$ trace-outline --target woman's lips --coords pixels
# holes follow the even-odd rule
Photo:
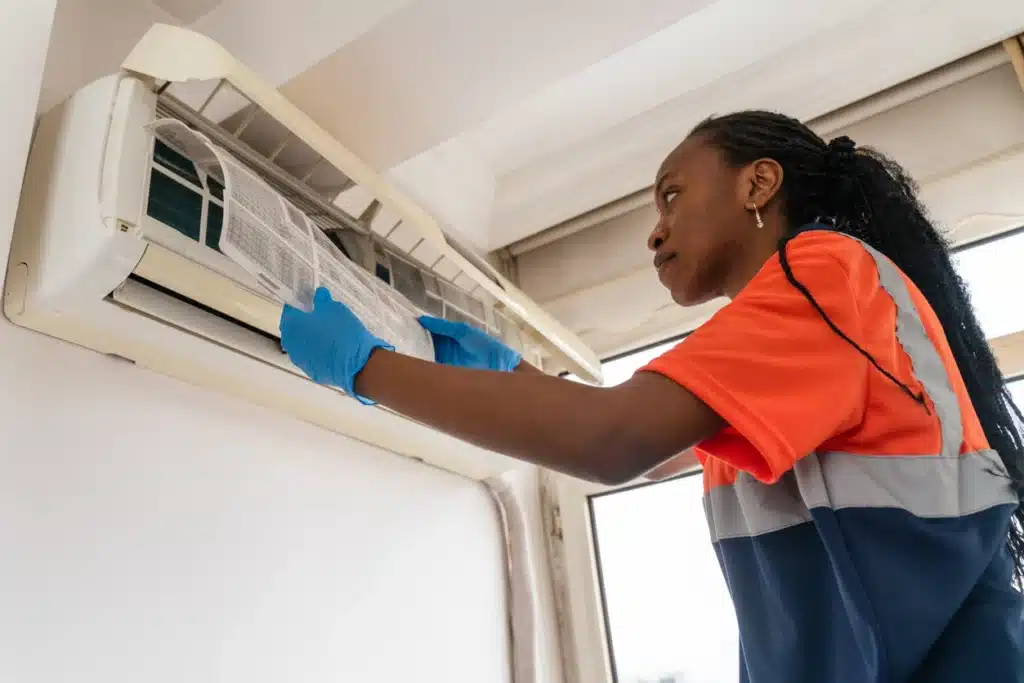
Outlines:
[[[674,261],[676,257],[676,253],[668,253],[666,254],[657,254],[654,260],[654,264],[659,274],[659,275],[666,269],[668,265]]]

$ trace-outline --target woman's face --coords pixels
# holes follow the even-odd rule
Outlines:
[[[671,293],[674,300],[682,306],[698,305],[727,293],[728,284],[754,223],[751,202],[751,169],[729,167],[719,150],[706,142],[704,135],[698,134],[689,137],[666,157],[658,172],[654,190],[659,219],[648,240],[660,281]]]

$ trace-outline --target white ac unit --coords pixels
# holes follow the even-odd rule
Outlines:
[[[15,323],[213,390],[223,391],[397,453],[480,479],[509,468],[511,461],[453,439],[380,408],[366,408],[337,391],[308,382],[280,349],[278,324],[283,298],[272,278],[244,267],[217,248],[224,226],[224,181],[203,160],[188,157],[159,131],[184,126],[202,138],[302,214],[320,244],[376,289],[381,310],[411,311],[395,324],[406,324],[421,311],[481,326],[523,352],[525,357],[599,381],[601,365],[591,350],[476,254],[446,236],[438,224],[260,78],[210,39],[179,27],[156,25],[144,36],[116,74],[93,82],[40,119],[31,151],[13,240],[4,295],[4,312]]]

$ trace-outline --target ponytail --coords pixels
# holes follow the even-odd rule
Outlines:
[[[750,111],[709,119],[698,125],[693,132],[706,135],[732,165],[741,166],[762,158],[772,158],[783,167],[784,177],[780,193],[784,214],[792,229],[818,221],[867,243],[895,263],[923,294],[940,321],[974,407],[990,446],[998,452],[1019,499],[1024,501],[1024,417],[1011,396],[973,310],[966,286],[953,266],[950,246],[930,221],[917,196],[917,185],[898,164],[872,149],[858,148],[847,136],[839,137],[828,144],[801,122],[772,112]],[[913,398],[923,404],[923,396],[916,395],[834,325],[806,287],[791,273],[785,251],[792,233],[782,238],[779,250],[782,267],[789,282],[805,296],[834,331],[859,350],[880,371]],[[1024,506],[1019,505],[1011,520],[1007,544],[1014,563],[1014,582],[1019,588],[1024,582]]]

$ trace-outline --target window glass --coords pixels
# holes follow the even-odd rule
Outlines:
[[[1024,289],[1024,237],[1024,230],[959,250],[954,257],[957,268],[968,287],[975,310],[986,338],[993,339],[1024,330],[1024,308],[1015,300]]]
[[[636,371],[678,344],[680,340],[674,340],[613,360],[603,363],[604,386],[614,386],[629,380]]]
[[[1024,377],[1020,377],[1007,383],[1009,389],[1012,397],[1017,406],[1023,410],[1024,410]]]
[[[603,386],[614,386],[622,383],[629,379],[640,368],[680,343],[679,339],[670,341],[611,360],[604,362],[602,368],[604,379]],[[581,381],[578,377],[572,374],[567,374],[566,378],[577,382]]]
[[[609,631],[609,645],[618,683],[658,683],[662,681],[697,683],[715,683],[738,680],[738,629],[732,605],[709,535],[702,504],[702,481],[699,474],[594,497],[590,499]]]

